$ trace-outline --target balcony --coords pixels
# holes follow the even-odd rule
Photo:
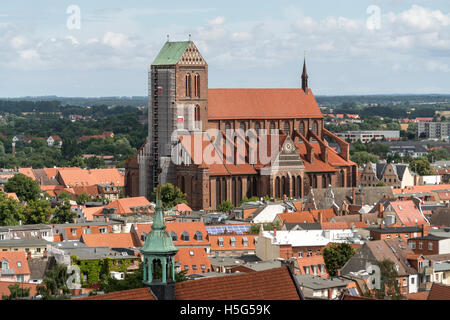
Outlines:
[[[419,270],[420,275],[421,274],[428,275],[433,275],[434,271],[432,267],[423,267],[419,268]]]

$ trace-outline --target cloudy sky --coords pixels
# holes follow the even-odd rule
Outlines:
[[[198,0],[194,1],[106,0],[87,1],[81,0],[2,1],[0,11],[0,97],[55,95],[64,96],[142,96],[147,94],[147,69],[170,34],[170,41],[187,40],[189,33],[209,65],[209,88],[290,88],[300,86],[300,74],[305,50],[311,87],[316,95],[413,93],[450,93],[450,0],[346,0],[338,1],[330,0],[224,1]]]

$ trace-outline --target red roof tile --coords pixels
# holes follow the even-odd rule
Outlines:
[[[12,274],[17,275],[25,274],[30,274],[30,271],[27,258],[26,253],[25,251],[1,251],[0,254],[0,261],[2,261],[6,260],[8,263],[8,268],[13,270],[15,272]]]
[[[80,298],[74,300],[156,300],[156,298],[148,287],[134,289],[128,290],[118,291],[100,295],[97,295]]]
[[[254,119],[307,118],[324,118],[310,89],[307,95],[299,88],[297,89],[208,89],[208,119],[212,120],[223,119]]]
[[[281,267],[257,272],[241,273],[233,274],[228,276],[200,279],[176,283],[175,296],[175,300],[300,300],[301,298],[292,276],[287,267]]]
[[[130,233],[109,233],[105,234],[82,234],[81,241],[90,247],[106,246],[110,248],[130,248],[137,247],[140,245],[135,242],[133,235]]]
[[[188,266],[188,270],[186,274],[189,275],[193,274],[197,274],[211,271],[211,264],[209,259],[204,248],[179,248],[179,250],[175,256],[175,261],[179,262],[181,270],[186,270],[185,266]],[[203,264],[204,268],[201,268]]]
[[[450,300],[450,286],[443,285],[435,283],[433,283],[430,291],[427,300]]]
[[[392,208],[397,215],[403,225],[408,226],[412,226],[419,225],[428,224],[420,212],[416,207],[413,200],[404,200],[402,201],[391,201],[390,204]]]

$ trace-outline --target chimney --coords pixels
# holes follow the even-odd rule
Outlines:
[[[385,226],[383,222],[383,220],[380,224],[380,228],[383,229],[385,228]]]
[[[382,203],[379,203],[378,206],[378,216],[379,218],[383,218],[384,207]]]
[[[336,274],[339,278],[341,275],[341,270],[339,269],[336,270]]]
[[[322,213],[320,210],[318,213],[318,218],[321,225],[323,221]]]
[[[48,257],[48,253],[46,248],[45,248],[43,253],[43,257],[46,258]]]
[[[28,251],[27,254],[27,260],[30,260],[31,258],[31,251]]]
[[[274,237],[275,239],[277,232],[277,230],[274,226],[273,235],[274,233]]]
[[[359,222],[363,222],[363,213],[359,213]]]
[[[330,299],[331,301],[332,297],[332,288],[328,288],[328,299]]]
[[[422,236],[427,236],[429,233],[429,231],[431,228],[429,225],[425,224],[423,224],[422,227]]]

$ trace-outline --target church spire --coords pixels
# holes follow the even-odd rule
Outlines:
[[[301,78],[302,78],[302,88],[306,95],[307,93],[308,95],[308,76],[306,66],[306,55],[304,58],[303,70]]]
[[[144,257],[143,262],[143,279],[144,285],[149,286],[157,297],[162,300],[169,300],[173,299],[175,276],[175,262],[174,257],[178,250],[174,245],[171,236],[167,230],[164,221],[163,209],[161,203],[161,187],[158,183],[157,192],[157,196],[154,216],[151,231],[147,234],[144,245],[140,250]],[[160,172],[158,172],[158,181],[159,177]]]

